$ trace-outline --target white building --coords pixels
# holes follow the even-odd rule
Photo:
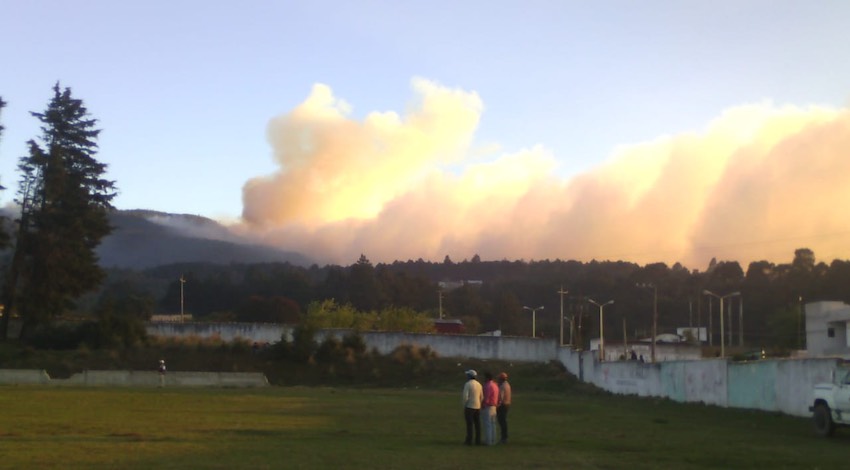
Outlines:
[[[630,360],[634,351],[636,358],[643,358],[644,362],[651,362],[652,338],[626,343],[605,341],[604,348],[605,361]],[[662,341],[660,334],[656,344],[656,362],[684,360],[698,360],[702,359],[701,349],[698,345],[682,342]],[[598,353],[599,347],[599,339],[595,338],[590,341],[590,350]]]
[[[820,301],[805,304],[806,334],[806,344],[809,357],[828,356],[850,356],[850,346],[848,330],[850,323],[850,305],[837,301]]]

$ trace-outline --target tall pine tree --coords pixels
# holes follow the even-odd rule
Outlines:
[[[95,251],[100,242],[111,230],[108,219],[112,199],[116,195],[114,182],[103,178],[107,166],[96,160],[97,140],[100,131],[81,100],[73,98],[69,88],[61,89],[58,83],[53,87],[54,95],[44,113],[30,113],[42,123],[40,139],[28,141],[30,154],[20,159],[21,178],[17,202],[21,205],[21,215],[18,222],[15,250],[4,287],[3,298],[7,311],[17,310],[23,320],[21,336],[25,336],[30,329],[73,307],[74,299],[99,285],[104,276]],[[0,338],[7,338],[8,315],[4,315],[0,328]]]
[[[0,115],[2,115],[2,110],[6,105],[7,104],[0,96]],[[0,125],[0,137],[2,137],[2,135],[4,128],[1,122]]]
[[[8,246],[9,240],[9,236],[7,232],[7,223],[8,219],[4,216],[0,216],[0,249],[4,249]],[[8,104],[0,96],[0,116],[2,116],[2,109]],[[2,140],[2,136],[4,128],[0,120],[0,143]],[[0,191],[6,190],[4,186],[0,185]]]

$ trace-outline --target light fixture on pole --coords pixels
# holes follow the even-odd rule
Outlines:
[[[557,293],[560,294],[560,341],[559,346],[563,346],[564,342],[564,295],[569,293],[569,291],[565,291],[562,285],[560,289]]]
[[[653,307],[651,348],[651,362],[654,363],[656,362],[656,349],[657,327],[657,285],[650,283],[641,283],[636,285],[639,287],[653,289]]]
[[[181,323],[184,322],[184,285],[186,281],[182,274],[179,280],[180,284],[180,317]]]
[[[614,299],[609,301],[601,304],[597,302],[592,299],[588,298],[588,302],[596,305],[599,309],[600,338],[599,351],[600,349],[600,361],[604,361],[604,318],[603,313],[605,305],[606,306],[614,303]]]
[[[721,358],[725,357],[724,325],[724,320],[723,316],[724,312],[724,300],[736,296],[740,296],[740,292],[737,291],[721,296],[710,291],[706,289],[702,291],[704,295],[708,295],[719,299],[720,307],[720,328],[721,334],[720,341],[721,351],[720,356]]]
[[[532,312],[533,322],[532,326],[533,328],[533,337],[536,338],[536,311],[544,309],[543,305],[535,308],[524,306],[523,305],[523,309],[528,310]]]

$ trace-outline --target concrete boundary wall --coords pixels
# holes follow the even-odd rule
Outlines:
[[[41,384],[59,386],[107,386],[120,387],[124,386],[143,387],[157,387],[161,385],[168,387],[232,387],[236,388],[255,387],[264,387],[269,385],[267,378],[261,373],[196,372],[187,371],[175,372],[168,372],[164,378],[164,383],[160,383],[160,373],[153,371],[119,371],[89,370],[74,374],[69,379],[51,379],[45,370],[22,370],[0,369],[0,384],[7,385]]]
[[[23,384],[45,384],[50,382],[50,378],[46,371],[42,370],[30,370],[8,369],[0,369],[0,384],[4,385]]]
[[[262,343],[272,343],[280,341],[284,334],[291,340],[291,327],[282,324],[262,323],[211,323],[190,322],[186,323],[147,323],[146,330],[149,335],[165,337],[182,337],[195,336],[201,338],[208,338],[217,337],[225,341],[230,342],[239,339]]]
[[[833,373],[842,361],[836,358],[800,359],[774,359],[737,363],[719,359],[692,361],[673,361],[651,364],[634,361],[599,362],[595,354],[561,348],[558,354],[559,361],[573,374],[585,381],[612,393],[666,398],[680,402],[701,403],[718,406],[780,412],[795,416],[810,417],[808,407],[811,403],[813,386],[817,383],[830,381]]]
[[[428,346],[440,356],[450,357],[543,362],[557,360],[581,380],[613,393],[666,398],[680,402],[703,403],[716,406],[775,411],[797,416],[808,416],[813,384],[829,381],[840,360],[836,358],[802,359],[775,359],[736,363],[718,359],[667,361],[652,364],[635,361],[616,361],[600,362],[594,352],[578,351],[558,346],[555,340],[527,338],[459,335],[419,334],[396,332],[362,332],[362,336],[367,346],[385,354],[402,345]],[[152,324],[148,326],[148,334],[163,336],[216,336],[228,341],[239,338],[251,341],[275,343],[284,335],[291,339],[291,328],[276,324],[211,323]],[[325,330],[317,333],[316,338],[319,342],[329,335],[341,337],[351,330]]]
[[[402,345],[428,346],[440,356],[449,357],[470,357],[484,359],[500,359],[535,362],[544,362],[557,359],[557,345],[555,339],[545,339],[518,337],[506,337],[393,332],[368,332],[359,332],[369,349],[375,348],[380,354],[387,354]],[[148,323],[146,329],[149,335],[165,337],[181,337],[194,336],[202,338],[218,337],[225,341],[241,339],[251,342],[268,343],[275,343],[285,336],[288,340],[292,340],[292,328],[281,324],[245,323],[191,323]],[[340,338],[353,331],[346,329],[318,330],[314,338],[321,343],[328,334]]]

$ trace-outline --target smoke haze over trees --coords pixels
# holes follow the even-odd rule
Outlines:
[[[344,263],[364,252],[378,262],[421,257],[430,260],[479,254],[486,259],[626,259],[643,264],[659,261],[704,266],[712,256],[749,262],[763,260],[778,262],[797,246],[807,246],[830,258],[850,258],[848,221],[836,208],[850,206],[850,162],[844,149],[850,148],[850,109],[778,106],[766,101],[729,108],[700,128],[616,148],[605,163],[564,179],[558,172],[558,161],[579,156],[553,155],[539,144],[510,152],[494,146],[475,146],[475,135],[485,107],[477,92],[446,87],[425,79],[412,80],[413,103],[404,113],[373,111],[361,118],[327,85],[316,85],[301,105],[269,121],[267,132],[277,170],[248,180],[243,187],[243,229],[274,246],[301,253],[321,263]]]

